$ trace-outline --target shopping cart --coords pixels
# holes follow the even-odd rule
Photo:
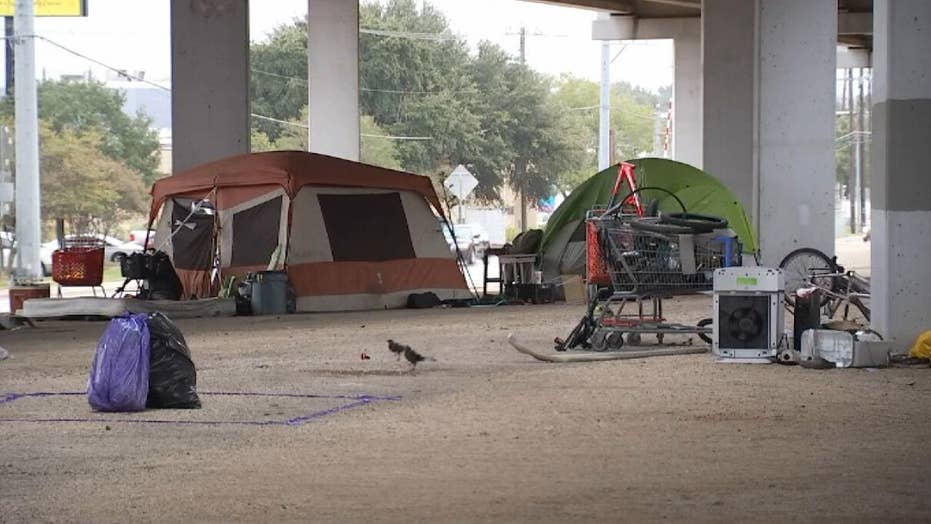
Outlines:
[[[713,271],[718,268],[741,265],[741,246],[735,234],[727,228],[727,222],[717,217],[689,214],[677,199],[684,212],[644,216],[639,205],[634,213],[624,203],[629,201],[629,197],[602,212],[592,211],[587,219],[589,305],[586,315],[566,340],[557,342],[558,351],[579,346],[597,351],[621,349],[626,343],[639,346],[642,334],[655,334],[660,344],[668,334],[696,334],[710,344],[711,318],[693,325],[671,322],[664,317],[662,303],[664,298],[712,291]]]
[[[91,287],[95,297],[96,289],[100,288],[103,297],[107,296],[103,287],[104,249],[103,239],[93,236],[80,236],[65,240],[62,247],[52,252],[52,280],[58,284],[58,297],[62,296],[61,287]]]

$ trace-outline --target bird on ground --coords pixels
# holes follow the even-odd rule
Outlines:
[[[421,354],[409,347],[404,348],[404,356],[407,361],[411,364],[411,371],[415,370],[418,362],[425,361],[435,361],[435,359],[431,357],[427,357]]]
[[[391,339],[387,340],[388,345],[388,349],[397,356],[398,362],[405,350],[411,349],[408,346],[398,343]]]

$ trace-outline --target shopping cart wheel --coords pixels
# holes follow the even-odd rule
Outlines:
[[[607,333],[605,330],[599,329],[592,335],[589,341],[592,350],[597,351],[604,351],[606,348],[606,339]]]
[[[618,350],[622,348],[624,344],[624,340],[623,333],[619,331],[611,331],[606,335],[605,339],[605,343],[609,350]]]
[[[700,320],[697,324],[697,327],[701,328],[706,327],[713,324],[713,319],[709,318]],[[705,333],[698,333],[699,338],[705,342],[709,344],[714,343],[711,337]]]
[[[639,333],[628,333],[627,336],[627,342],[628,344],[636,346],[641,344],[641,337]]]

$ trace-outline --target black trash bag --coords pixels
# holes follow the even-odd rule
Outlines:
[[[543,231],[540,229],[531,229],[516,236],[512,242],[512,246],[510,250],[510,254],[532,254],[537,252],[543,236]]]
[[[145,407],[152,408],[194,409],[202,407],[196,391],[196,371],[190,352],[183,335],[174,323],[161,313],[156,312],[149,315],[147,320],[149,329],[151,345],[151,354],[148,397]]]
[[[234,296],[237,316],[248,316],[252,315],[251,299],[252,291],[252,287],[255,282],[255,278],[254,273],[250,273],[242,280],[237,284]]]
[[[149,300],[180,300],[183,293],[183,287],[168,255],[161,251],[145,255],[145,272],[148,286],[140,294],[139,298]]]
[[[128,279],[139,280],[149,278],[147,263],[147,254],[140,252],[136,252],[125,256],[120,260],[121,276]]]
[[[443,303],[436,294],[428,291],[429,292],[409,294],[407,298],[407,308],[420,309],[433,308]]]

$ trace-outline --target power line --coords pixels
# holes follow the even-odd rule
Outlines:
[[[434,137],[418,136],[408,136],[386,135],[381,135],[364,133],[360,133],[360,136],[367,138],[377,138],[395,140],[404,140],[419,141],[432,140]],[[252,113],[251,116],[258,119],[269,121],[281,124],[304,129],[309,129],[308,125],[293,121],[289,121]]]
[[[143,78],[128,72],[127,70],[114,67],[81,53],[40,35],[36,34],[34,35],[25,35],[25,37],[31,36],[44,41],[62,50],[91,62],[95,64],[115,72],[128,79],[144,83],[165,91],[171,92],[171,89],[167,87],[154,82],[149,81]]]
[[[253,73],[256,73],[276,78],[287,80],[291,80],[307,85],[307,80],[299,77],[290,76],[272,72],[252,68],[249,70]]]
[[[397,94],[433,94],[448,93],[453,94],[460,93],[475,92],[475,90],[466,90],[456,91],[443,89],[439,90],[411,90],[389,89],[383,89],[363,87],[359,87],[360,91],[371,92]],[[252,68],[252,72],[271,77],[298,82],[304,85],[309,84],[306,79]]]
[[[418,32],[398,31],[371,29],[360,28],[358,33],[377,36],[412,39],[416,40],[447,41],[460,39],[456,36],[448,33],[430,33]]]
[[[133,74],[124,69],[115,67],[81,53],[40,35],[30,35],[33,37],[44,41],[62,50],[91,62],[95,64],[117,73],[128,79],[149,85],[164,91],[171,92],[171,88],[147,80],[142,77]],[[255,113],[250,113],[251,117],[258,119],[301,128],[308,129],[307,125],[266,116]],[[361,133],[363,137],[388,139],[395,140],[432,140],[433,137],[380,135],[368,134]]]

